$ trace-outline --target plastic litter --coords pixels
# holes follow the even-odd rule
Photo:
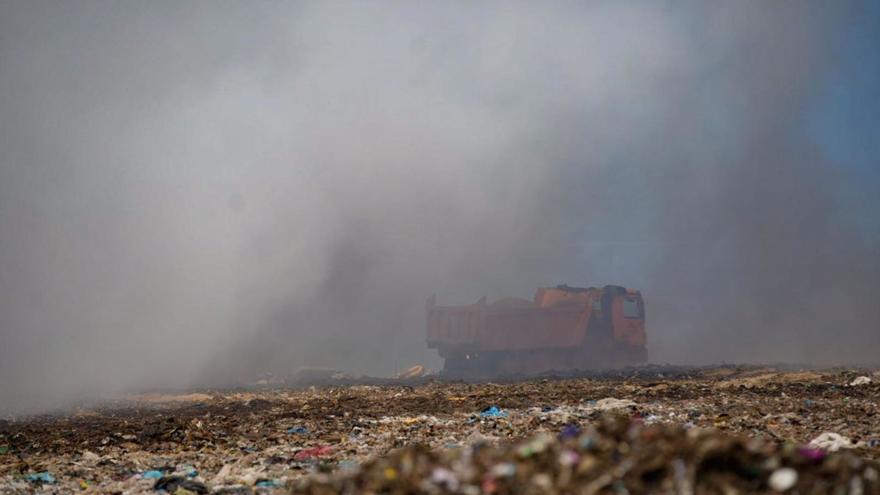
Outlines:
[[[300,426],[296,426],[294,427],[288,428],[287,433],[305,435],[303,434],[308,434],[308,429],[304,427]]]
[[[809,447],[821,449],[831,452],[835,452],[841,449],[850,449],[855,447],[852,441],[848,438],[839,434],[831,432],[824,432],[809,443]]]
[[[859,376],[853,380],[848,384],[851,386],[858,386],[867,385],[872,383],[872,379],[870,377],[866,376]]]
[[[284,486],[281,481],[274,479],[263,479],[256,481],[255,486],[267,488],[276,488]]]
[[[33,473],[26,475],[27,481],[34,483],[51,484],[55,484],[57,481],[55,477],[50,473],[46,471],[42,471],[44,472]]]
[[[560,433],[560,438],[564,439],[576,437],[580,434],[580,427],[577,425],[566,425]]]
[[[508,462],[496,464],[492,467],[490,472],[492,476],[499,478],[504,478],[513,477],[516,473],[517,469],[516,464]]]
[[[572,450],[565,450],[559,455],[558,461],[561,465],[566,466],[570,466],[574,465],[578,463],[581,457],[576,451]]]
[[[812,461],[819,461],[823,459],[826,455],[826,451],[820,448],[802,447],[796,450],[800,455]]]
[[[508,412],[502,410],[496,406],[492,406],[480,412],[480,416],[486,418],[504,418],[508,417]]]
[[[141,476],[145,479],[158,479],[165,475],[162,471],[156,470],[149,470],[144,472],[143,472]]]
[[[446,468],[438,467],[433,470],[431,477],[433,483],[450,491],[457,491],[459,486],[459,480],[456,473]]]
[[[209,492],[208,488],[202,483],[195,480],[187,479],[181,476],[175,476],[165,476],[157,480],[153,488],[158,491],[164,491],[170,494],[174,494],[180,489],[203,495]]]
[[[309,460],[315,458],[325,457],[334,454],[334,449],[330,446],[319,446],[315,447],[312,447],[300,450],[294,456],[294,460],[301,461]]]
[[[792,488],[796,485],[798,478],[798,473],[795,469],[786,467],[775,470],[770,476],[768,482],[769,487],[778,492],[784,492]]]
[[[188,465],[182,465],[178,467],[176,472],[186,477],[191,478],[197,477],[199,473],[194,466]]]

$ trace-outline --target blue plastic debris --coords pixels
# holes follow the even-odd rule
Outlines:
[[[580,433],[580,426],[571,424],[565,426],[562,430],[559,435],[561,439],[565,439],[577,437]]]
[[[542,412],[546,413],[555,410],[555,408],[551,406],[545,406],[543,407],[542,408]]]
[[[255,486],[259,487],[270,488],[275,488],[283,486],[278,480],[272,479],[262,479],[255,482]]]
[[[28,474],[26,477],[27,481],[31,482],[47,484],[55,484],[56,480],[54,476],[45,470],[44,472],[34,473]]]
[[[483,417],[503,418],[508,416],[507,412],[502,410],[495,406],[491,406],[485,410],[480,413],[480,416]]]
[[[296,434],[306,434],[308,433],[308,429],[302,426],[295,426],[295,427],[288,428],[287,433]]]
[[[163,475],[162,471],[156,470],[149,470],[142,473],[142,478],[147,479],[157,479],[161,478]]]

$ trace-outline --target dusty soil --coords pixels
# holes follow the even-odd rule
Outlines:
[[[880,375],[872,370],[779,370],[772,368],[732,367],[684,370],[643,369],[589,377],[477,384],[430,381],[413,385],[358,385],[218,391],[200,390],[185,394],[146,394],[63,414],[0,419],[0,492],[153,492],[156,487],[172,493],[283,491],[330,493],[335,491],[512,492],[677,492],[772,491],[795,479],[791,487],[805,492],[810,487],[879,493],[877,459],[880,455]],[[836,442],[808,445],[825,432],[844,436]],[[858,376],[870,377],[870,384],[850,385]],[[534,447],[523,457],[523,445]],[[702,469],[708,458],[713,469]]]

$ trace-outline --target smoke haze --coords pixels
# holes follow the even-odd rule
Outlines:
[[[728,2],[682,4],[612,2],[548,3],[3,2],[0,10],[0,410],[37,410],[88,395],[142,388],[220,383],[307,366],[330,366],[356,372],[387,374],[414,363],[441,364],[424,343],[424,300],[434,292],[442,303],[469,303],[484,295],[530,297],[538,286],[620,284],[644,291],[652,362],[876,362],[880,344],[880,239],[864,219],[880,212],[880,180],[866,182],[827,156],[811,132],[808,115],[840,64],[844,35],[859,12],[840,2]]]

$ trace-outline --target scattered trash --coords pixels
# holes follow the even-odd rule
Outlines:
[[[508,462],[496,464],[492,467],[490,472],[492,476],[499,478],[506,478],[513,477],[516,473],[517,469],[516,464]]]
[[[500,409],[496,406],[492,406],[480,412],[480,416],[486,418],[486,417],[491,418],[505,418],[508,416],[508,412]]]
[[[566,425],[560,433],[560,438],[566,439],[567,438],[572,438],[578,436],[580,433],[580,427],[577,425]]]
[[[646,425],[618,417],[602,417],[579,437],[564,439],[540,435],[518,444],[436,451],[417,444],[403,447],[362,466],[358,471],[306,479],[294,487],[293,493],[308,495],[335,493],[434,493],[449,491],[461,493],[752,493],[762,486],[779,493],[791,491],[800,485],[808,487],[810,493],[835,492],[834,487],[858,487],[857,493],[876,493],[880,488],[877,463],[857,460],[851,453],[835,453],[824,457],[821,466],[800,472],[788,465],[799,462],[796,451],[783,445],[730,435],[714,430],[704,430],[696,433],[665,423]],[[722,460],[705,469],[700,468],[713,455]]]
[[[572,466],[578,463],[581,457],[576,451],[570,450],[565,450],[559,455],[558,461],[561,465],[566,466]]]
[[[850,449],[855,447],[855,446],[850,439],[839,434],[831,432],[826,432],[813,439],[809,444],[810,447],[821,449],[831,452],[835,452],[841,449]]]
[[[820,448],[801,447],[797,451],[800,455],[812,461],[819,461],[823,459],[826,455],[826,451]]]
[[[498,495],[517,491],[579,493],[572,483],[599,493],[725,492],[729,484],[739,492],[772,491],[771,478],[781,487],[779,469],[796,468],[798,479],[788,493],[815,486],[818,492],[880,493],[880,467],[872,459],[880,457],[880,432],[877,428],[875,385],[849,388],[853,378],[871,373],[843,370],[795,372],[739,367],[715,374],[717,369],[646,368],[597,372],[598,379],[560,379],[482,383],[433,381],[411,386],[389,378],[385,383],[292,388],[260,388],[186,395],[189,399],[152,406],[142,401],[120,415],[111,409],[81,410],[72,413],[0,420],[0,493],[51,491],[59,493],[139,493],[165,478],[156,494],[193,495],[208,487],[219,495],[245,495],[271,492],[310,490],[317,481],[302,481],[311,476],[337,487],[337,477],[367,478],[391,491],[475,494],[485,490]],[[630,422],[620,430],[601,426],[609,416]],[[54,485],[26,475],[40,471],[57,475]],[[725,461],[704,471],[697,463],[708,456]],[[602,473],[617,473],[605,483]]]
[[[518,455],[523,458],[531,457],[532,455],[544,452],[551,441],[550,437],[546,435],[540,435],[533,438],[529,441],[522,444],[520,446],[517,450]]]
[[[154,490],[160,491],[164,491],[170,494],[174,494],[180,489],[199,494],[207,494],[209,491],[207,487],[202,483],[195,480],[187,479],[181,476],[175,476],[165,476],[158,479],[154,485]]]
[[[177,473],[189,478],[193,478],[198,476],[198,472],[194,466],[188,465],[181,465],[177,467],[176,472]]]
[[[849,386],[858,386],[867,385],[872,383],[872,379],[870,377],[866,376],[859,376],[849,383]]]
[[[450,491],[457,491],[459,486],[459,481],[456,473],[446,468],[439,467],[434,469],[431,476],[431,480],[433,483]]]
[[[253,491],[250,487],[243,485],[231,485],[227,486],[217,486],[213,489],[212,495],[252,495]]]
[[[283,483],[278,480],[274,479],[259,479],[255,484],[255,486],[266,488],[275,488],[282,487]]]
[[[790,489],[796,485],[798,478],[798,472],[792,468],[781,468],[774,471],[770,476],[768,482],[769,487],[778,492],[784,492]]]
[[[26,480],[33,483],[50,484],[55,484],[57,481],[55,477],[47,471],[42,471],[44,472],[33,473],[26,475]]]
[[[622,409],[634,407],[637,405],[634,401],[627,399],[605,398],[594,402],[593,407],[600,411],[609,411],[618,409]]]
[[[334,451],[333,447],[327,446],[319,446],[317,447],[312,447],[300,450],[294,456],[294,460],[299,461],[303,461],[332,455]]]

